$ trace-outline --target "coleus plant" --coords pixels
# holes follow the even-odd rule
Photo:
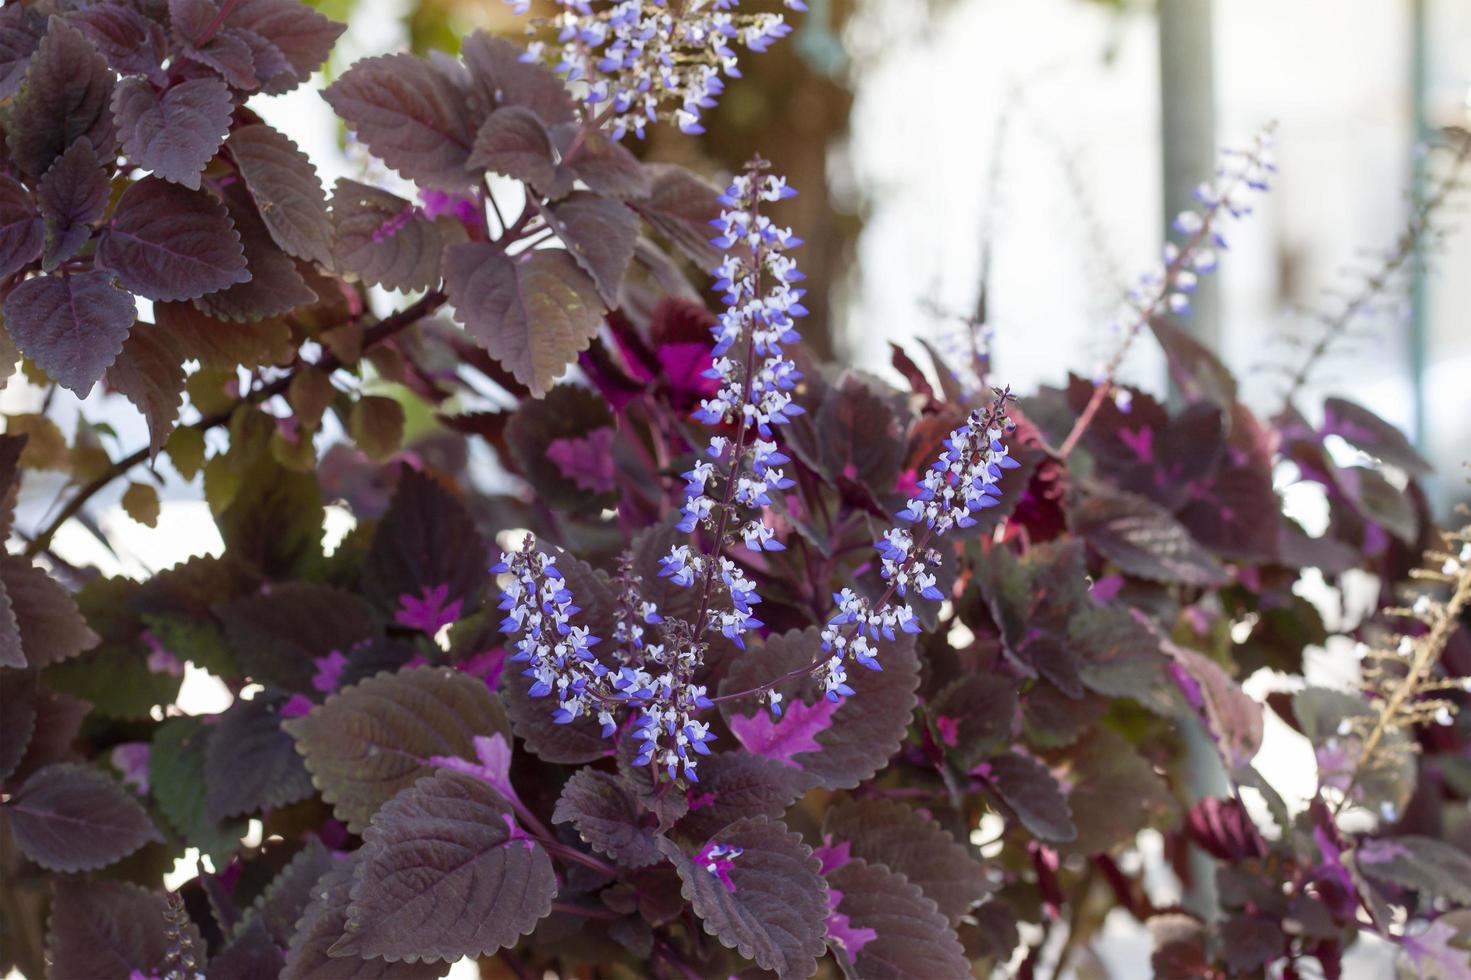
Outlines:
[[[758,157],[721,192],[687,169],[638,159],[629,144],[662,120],[693,131],[744,47],[759,50],[787,29],[777,15],[740,13],[733,2],[564,2],[526,46],[476,32],[453,58],[389,54],[350,66],[324,92],[356,141],[415,188],[417,199],[348,179],[326,194],[308,158],[247,106],[251,94],[289,91],[322,66],[343,28],[295,0],[11,4],[0,11],[0,285],[6,342],[32,383],[121,392],[148,420],[149,445],[125,454],[101,420],[81,419],[70,441],[46,413],[8,416],[0,450],[4,526],[19,550],[0,561],[0,865],[5,873],[0,968],[56,977],[438,977],[469,956],[485,975],[938,977],[1067,970],[1117,909],[1153,933],[1160,976],[1333,975],[1358,934],[1377,933],[1420,974],[1458,976],[1471,969],[1465,697],[1471,543],[1435,531],[1417,481],[1429,468],[1401,434],[1357,404],[1332,398],[1313,425],[1292,401],[1268,419],[1241,402],[1229,371],[1172,323],[1270,172],[1265,139],[1228,158],[1124,312],[1120,353],[1097,377],[1021,397],[988,386],[989,360],[923,368],[896,346],[893,384],[813,359],[801,348],[797,238],[771,216],[793,191]],[[73,567],[51,548],[54,533],[117,480],[134,519],[156,520],[159,500],[144,465],[163,461],[202,486],[226,547],[139,581]],[[1384,611],[1339,629],[1364,643],[1362,688],[1246,697],[1238,681],[1261,667],[1295,675],[1331,632],[1300,583],[1376,575]],[[1319,779],[1306,805],[1291,809],[1253,765],[1272,711],[1314,744]],[[1147,887],[1132,850],[1143,830],[1160,831],[1182,883],[1215,882],[1216,907],[1181,906]],[[1148,330],[1168,354],[1178,407],[1115,381],[1123,349]],[[60,469],[72,485],[42,527],[14,526],[23,474]],[[1198,726],[1218,751],[1223,794],[1194,794],[1182,731]],[[1287,480],[1321,487],[1330,519],[1315,535],[1283,512]],[[203,671],[233,695],[222,712],[192,715],[178,701],[185,673]],[[467,462],[472,446],[489,446],[517,485],[487,490]],[[355,528],[325,548],[326,503],[350,510]],[[173,890],[160,882],[185,852],[197,855]],[[696,297],[711,269],[719,313]]]

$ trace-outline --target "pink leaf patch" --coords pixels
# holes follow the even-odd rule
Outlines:
[[[612,453],[614,430],[606,426],[594,430],[581,437],[567,437],[553,440],[546,449],[547,457],[557,465],[563,476],[575,483],[580,489],[600,493],[611,492],[614,488],[614,469]]]
[[[858,953],[878,936],[876,930],[866,927],[854,927],[848,916],[836,910],[843,898],[843,892],[830,887],[828,891],[830,912],[827,917],[827,938],[841,947],[851,961],[856,959]]]
[[[339,687],[342,673],[348,662],[347,658],[339,651],[334,650],[324,656],[313,659],[317,669],[312,679],[312,685],[315,690],[324,693],[334,692]]]
[[[822,699],[812,706],[799,701],[793,701],[780,720],[773,720],[764,710],[751,717],[735,715],[730,718],[730,726],[737,739],[747,751],[780,761],[791,768],[802,768],[793,758],[798,754],[822,750],[815,737],[831,726],[833,716],[842,704]]]
[[[421,631],[430,636],[437,634],[441,628],[456,621],[460,616],[463,605],[462,597],[448,602],[449,587],[447,583],[432,587],[423,587],[421,591],[422,599],[406,593],[399,596],[399,608],[395,615],[395,622]]]
[[[426,760],[429,764],[465,773],[479,778],[494,788],[506,799],[516,804],[520,802],[510,782],[509,771],[511,760],[511,749],[505,737],[499,733],[489,736],[474,736],[473,742],[479,763],[454,756],[432,756]]]

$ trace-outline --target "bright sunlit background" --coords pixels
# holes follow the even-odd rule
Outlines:
[[[956,327],[942,313],[967,314],[975,307],[984,254],[990,253],[989,297],[997,375],[1021,391],[1064,381],[1069,370],[1089,376],[1117,342],[1107,328],[1117,297],[1158,253],[1161,238],[1159,62],[1152,10],[1078,0],[812,0],[813,16],[838,25],[830,37],[805,27],[790,41],[852,91],[846,134],[817,133],[832,207],[853,220],[852,258],[830,282],[831,343],[840,354],[870,371],[887,372],[888,341],[939,340]],[[1243,144],[1268,120],[1278,122],[1280,180],[1235,236],[1221,275],[1220,352],[1260,411],[1276,409],[1281,380],[1258,367],[1295,356],[1280,338],[1305,326],[1293,305],[1333,306],[1329,291],[1353,286],[1344,271],[1389,248],[1405,218],[1417,136],[1415,78],[1421,73],[1420,112],[1428,126],[1466,125],[1471,65],[1471,4],[1461,0],[1219,0],[1214,11],[1215,129],[1220,145]],[[1467,496],[1462,467],[1471,445],[1471,233],[1453,234],[1434,260],[1423,309],[1425,369],[1418,378],[1405,303],[1375,319],[1376,337],[1329,361],[1314,395],[1329,389],[1350,395],[1399,425],[1413,429],[1417,383],[1428,407],[1420,444],[1441,473],[1437,501],[1443,507]],[[135,524],[117,506],[122,484],[97,497],[86,522],[72,522],[55,538],[54,551],[71,562],[138,577],[223,547],[198,489],[165,472],[164,505],[156,530]],[[346,157],[318,78],[313,86],[250,105],[309,152],[328,186],[339,176],[362,177],[365,161]],[[409,39],[409,0],[360,0],[333,65],[339,70],[357,57],[403,48]],[[1291,802],[1305,799],[1313,759],[1307,743],[1270,714],[1261,768]],[[1112,976],[1145,975],[1149,940],[1120,913],[1097,950]],[[125,453],[147,441],[142,419],[119,397],[95,393],[81,406],[88,419],[108,422]],[[56,507],[61,480],[29,479],[18,523],[35,527]],[[205,673],[190,671],[182,709],[217,711],[231,695]],[[1127,363],[1125,377],[1154,390],[1164,388],[1162,357],[1143,341]],[[1146,833],[1133,860],[1153,869],[1159,901],[1179,888],[1163,866],[1159,835]],[[1354,665],[1347,652],[1331,649],[1311,658],[1315,681],[1346,684]],[[498,0],[458,4],[451,22],[510,24]],[[1359,946],[1346,965],[1347,976],[1387,976],[1386,953]],[[7,411],[39,411],[43,393],[16,380],[1,396]],[[1308,592],[1337,618],[1341,597],[1322,589]],[[331,536],[347,532],[352,515],[333,507]],[[1416,58],[1414,10],[1423,16],[1424,51]],[[1247,689],[1260,695],[1276,681],[1256,676]],[[451,977],[474,977],[473,965],[461,963]],[[52,410],[66,430],[76,416]]]

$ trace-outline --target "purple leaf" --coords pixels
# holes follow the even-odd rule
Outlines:
[[[822,955],[828,906],[827,889],[810,848],[781,822],[765,818],[740,820],[717,833],[700,853],[709,855],[713,847],[740,849],[738,854],[712,870],[665,837],[658,840],[659,849],[674,865],[681,879],[683,896],[691,902],[707,933],[764,969],[776,972],[781,977],[808,977],[817,971],[816,957]]]
[[[419,595],[438,599],[418,611],[430,615],[439,624],[423,631],[433,635],[454,606],[449,622],[477,609],[488,578],[489,550],[463,500],[434,477],[404,466],[388,510],[377,527],[362,566],[363,591],[384,609],[403,608],[405,596],[416,602]],[[431,624],[425,618],[415,619],[423,627]]]
[[[108,383],[124,395],[143,415],[148,425],[150,454],[156,456],[173,430],[181,404],[185,381],[183,363],[187,358],[170,332],[155,325],[140,322],[134,324],[118,358],[107,371]]]
[[[37,717],[36,696],[36,672],[9,672],[0,686],[0,716],[6,720],[4,725],[0,725],[0,785],[15,772],[24,757],[35,731]],[[4,597],[3,582],[0,582],[0,616],[8,612],[8,604]],[[0,661],[9,666],[23,666],[23,660],[18,665],[3,659],[5,653],[4,640],[0,638]],[[11,614],[10,629],[14,629],[14,618]]]
[[[276,245],[245,188],[238,183],[224,189],[223,198],[233,224],[240,237],[250,280],[196,299],[193,305],[209,316],[230,321],[255,321],[280,316],[319,301],[317,294],[307,283],[294,261]],[[270,329],[264,323],[260,330]],[[287,326],[278,320],[278,326]]]
[[[265,224],[275,242],[290,255],[331,268],[333,232],[321,183],[311,162],[295,143],[267,125],[256,124],[237,128],[229,136],[226,147],[248,189]]]
[[[747,751],[779,761],[793,768],[801,768],[793,757],[800,753],[820,752],[822,747],[816,740],[817,735],[831,727],[833,717],[840,705],[824,698],[811,705],[798,701],[791,702],[778,721],[767,710],[758,710],[754,716],[748,717],[733,715],[729,721],[732,732]]]
[[[528,108],[549,125],[572,122],[576,117],[571,96],[564,82],[544,66],[524,60],[524,48],[506,39],[478,29],[465,39],[460,51],[470,78],[472,107],[475,111],[474,120],[478,125],[496,106],[518,106]]]
[[[103,868],[131,854],[146,843],[163,839],[139,803],[117,781],[97,770],[84,765],[56,764],[35,771],[15,792],[4,806],[16,844],[26,856],[53,871],[72,872]]]
[[[230,644],[246,673],[258,680],[292,691],[311,691],[316,659],[333,651],[349,650],[358,642],[379,635],[373,624],[373,611],[360,597],[332,587],[308,582],[291,582],[259,595],[242,598],[217,606],[216,613],[223,623]]]
[[[1164,647],[1174,659],[1172,670],[1176,680],[1193,708],[1201,718],[1218,749],[1229,773],[1235,773],[1248,765],[1261,746],[1264,732],[1264,712],[1262,706],[1250,698],[1220,665],[1198,652],[1166,642]]]
[[[750,817],[781,818],[792,803],[816,783],[815,778],[778,760],[745,752],[733,751],[712,755],[700,763],[698,786],[689,790],[689,811],[679,822],[679,833],[699,839],[707,838],[731,822]]]
[[[1413,446],[1402,432],[1365,408],[1341,398],[1328,398],[1324,404],[1324,417],[1320,432],[1322,436],[1337,435],[1367,454],[1404,470],[1413,475],[1426,475],[1432,470],[1431,465]]]
[[[967,769],[985,756],[1000,750],[1010,743],[1017,706],[1017,681],[1007,677],[983,673],[963,676],[951,682],[927,706],[950,757]]]
[[[347,25],[331,20],[309,6],[296,0],[243,0],[233,10],[228,22],[235,28],[248,30],[271,44],[284,58],[291,70],[290,75],[283,74],[270,78],[262,90],[273,95],[288,91],[308,79],[326,60]]]
[[[617,308],[621,282],[632,258],[640,223],[634,212],[619,202],[585,192],[574,192],[544,213],[574,259],[592,278],[607,308]]]
[[[427,761],[435,767],[446,768],[474,776],[484,781],[510,803],[519,804],[519,799],[510,781],[511,748],[505,736],[498,732],[491,736],[476,735],[473,739],[476,761],[457,756],[432,756]]]
[[[276,876],[257,900],[254,907],[254,919],[260,922],[267,934],[283,948],[289,945],[297,924],[310,901],[319,881],[332,870],[338,862],[318,838],[314,836],[308,839],[305,844]]]
[[[465,127],[469,112],[464,94],[427,62],[410,54],[395,54],[359,60],[328,87],[322,95],[371,152],[409,180],[440,189],[457,190],[470,186],[474,179],[466,168],[472,140]]]
[[[46,222],[46,247],[42,267],[48,271],[78,254],[91,237],[93,223],[103,214],[111,193],[110,179],[89,140],[84,137],[75,141],[44,175],[38,186],[37,201]]]
[[[657,172],[641,163],[624,145],[612,139],[600,129],[582,129],[573,124],[556,127],[555,138],[564,156],[563,169],[581,180],[596,194],[611,198],[631,201],[648,197],[654,192]],[[710,237],[707,227],[706,240]],[[572,143],[578,143],[574,151]]]
[[[119,199],[112,218],[97,247],[97,262],[115,271],[125,287],[151,300],[190,300],[250,279],[239,237],[223,205],[211,196],[154,178],[146,178],[130,186]]]
[[[394,795],[435,770],[432,757],[475,758],[475,736],[510,736],[510,729],[498,699],[479,678],[448,669],[423,667],[380,675],[332,695],[307,716],[286,722],[283,727],[293,736],[322,795],[354,832],[361,832],[375,812]]]
[[[849,683],[857,693],[836,706],[826,727],[808,733],[819,749],[796,751],[789,758],[828,788],[852,788],[879,771],[899,748],[911,722],[920,675],[912,634],[903,634],[895,641],[883,641],[878,657],[882,671],[857,670],[849,675]],[[770,635],[734,661],[719,687],[722,695],[752,688],[811,665],[822,653],[817,629]],[[818,705],[821,688],[808,676],[781,686],[787,715],[797,710],[798,701]],[[738,702],[724,702],[721,707],[729,724],[735,718]],[[811,713],[802,717],[806,725]]]
[[[851,966],[849,976],[892,978],[896,980],[929,980],[940,977],[962,977],[971,975],[970,963],[956,933],[934,902],[904,875],[859,858],[827,873],[832,899],[828,921],[828,939],[839,959]]]
[[[116,71],[126,74],[148,74],[159,67],[167,52],[167,39],[162,25],[148,19],[136,9],[122,3],[96,3],[70,13],[67,20],[86,36]]]
[[[219,6],[211,0],[167,0],[174,42],[185,58],[218,72],[232,87],[250,92],[260,87],[261,79],[257,76],[255,55],[252,43],[237,30],[221,26]]]
[[[389,961],[448,960],[485,955],[515,944],[549,913],[558,886],[548,854],[536,843],[517,831],[505,800],[483,780],[444,769],[389,801],[376,815],[364,834],[364,843],[353,880],[347,932],[330,950],[332,956],[380,957]]]
[[[1114,563],[1126,574],[1153,581],[1216,588],[1229,580],[1225,570],[1217,559],[1200,545],[1169,511],[1146,498],[1132,493],[1095,486],[1080,496],[1070,509],[1069,520],[1074,533],[1082,537],[1106,559]]]
[[[436,636],[442,628],[452,624],[462,617],[463,609],[463,598],[449,599],[449,587],[446,583],[431,587],[423,587],[419,598],[404,592],[399,597],[398,608],[394,615],[394,622],[422,632],[431,637]]]
[[[1408,961],[1415,975],[1423,977],[1441,977],[1450,978],[1471,976],[1471,952],[1464,948],[1465,933],[1452,924],[1449,916],[1442,916],[1416,935],[1402,935],[1398,940],[1404,959]]]
[[[640,196],[629,202],[649,224],[661,232],[703,268],[711,268],[720,261],[721,251],[710,244],[711,232],[710,222],[718,218],[721,208],[719,191],[685,168],[669,164],[651,164],[644,168],[652,179],[652,187],[648,194]]]
[[[586,475],[580,485],[564,464],[572,454],[569,447],[554,451],[550,448],[572,441],[581,441],[598,431],[614,432],[613,417],[605,400],[585,387],[569,384],[558,384],[541,399],[527,399],[515,410],[505,427],[505,440],[516,468],[531,485],[538,496],[552,506],[575,512],[593,511],[616,502],[612,493],[589,493]]]
[[[981,864],[971,857],[969,850],[935,821],[901,802],[876,799],[847,803],[828,810],[823,823],[824,838],[850,843],[852,856],[902,875],[934,902],[952,925],[992,891]]]
[[[122,978],[163,975],[167,969],[170,942],[166,915],[168,907],[162,897],[135,884],[113,881],[87,881],[75,877],[55,880],[47,938],[47,956],[50,977]],[[182,925],[180,939],[202,951],[204,942],[192,922],[186,919]]]
[[[29,194],[24,186],[8,176],[0,175],[0,277],[7,277],[24,268],[40,256],[45,243],[44,224]]]
[[[468,243],[448,247],[444,259],[444,279],[457,318],[491,355],[540,398],[589,343],[602,323],[602,304],[593,282],[564,250],[536,249],[512,260],[488,243]]]
[[[1099,727],[1072,750],[1072,766],[1068,777],[1071,784],[1068,803],[1077,820],[1077,837],[1062,850],[1076,854],[1094,854],[1132,840],[1144,827],[1168,827],[1179,817],[1179,806],[1167,783],[1150,762],[1129,741],[1107,728]]]
[[[553,440],[546,448],[546,456],[559,467],[562,474],[580,488],[595,493],[609,493],[615,489],[615,468],[613,456],[613,444],[616,434],[611,427],[601,427],[581,437],[566,437]]]
[[[1078,834],[1072,811],[1059,783],[1044,764],[1028,756],[1010,754],[993,758],[971,772],[981,777],[989,788],[1016,816],[1029,831],[1042,840],[1060,842],[1074,840]]]
[[[206,813],[215,821],[277,808],[309,797],[312,793],[312,780],[295,748],[292,738],[283,730],[281,718],[274,706],[259,696],[249,701],[238,700],[222,715],[208,743],[206,770]]]
[[[467,164],[529,183],[537,192],[550,197],[560,197],[570,189],[571,181],[559,174],[550,135],[540,117],[533,110],[520,106],[507,106],[494,111],[479,129]]]
[[[252,980],[263,977],[279,977],[285,963],[281,949],[268,933],[259,919],[251,919],[208,963],[207,976],[219,980]]]
[[[339,179],[335,185],[331,205],[331,216],[335,237],[334,255],[338,266],[372,284],[403,291],[428,289],[439,283],[442,253],[447,246],[463,242],[466,236],[463,225],[451,220],[430,220],[419,207],[396,195],[348,179]]]
[[[311,889],[311,897],[291,938],[283,980],[432,980],[448,972],[449,963],[422,963],[414,965],[383,960],[331,956],[328,951],[346,932],[352,879],[362,851],[333,866]]]
[[[48,18],[32,7],[18,4],[10,4],[0,9],[0,99],[10,98],[20,90],[32,55],[46,31]]]
[[[27,280],[14,289],[4,302],[5,325],[17,347],[52,379],[83,398],[119,355],[135,318],[134,298],[114,284],[114,275],[101,269],[71,274],[52,274]]]
[[[87,137],[100,157],[110,156],[116,145],[116,135],[109,105],[115,78],[106,61],[80,32],[59,16],[53,16],[26,70],[25,83],[7,120],[6,135],[11,158],[27,175],[39,179],[76,139]]]
[[[130,164],[153,172],[156,176],[192,189],[199,189],[201,172],[217,152],[228,132],[234,105],[228,85],[213,75],[178,82],[158,92],[146,79],[132,77],[123,79],[114,91],[112,105],[124,151]]]
[[[1445,899],[1462,906],[1471,904],[1471,857],[1455,845],[1432,837],[1410,835],[1396,838],[1373,838],[1363,841],[1353,852],[1354,860],[1361,873],[1379,883],[1398,886],[1419,892],[1427,899]]]
[[[566,783],[556,805],[552,819],[554,823],[571,823],[585,843],[614,860],[620,867],[639,868],[659,862],[660,856],[653,830],[642,823],[643,808],[617,777],[588,768],[577,770]]]

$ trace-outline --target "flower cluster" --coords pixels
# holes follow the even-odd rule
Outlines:
[[[571,618],[579,610],[552,557],[536,551],[534,540],[529,534],[520,550],[501,554],[502,561],[490,570],[494,573],[508,573],[511,577],[503,589],[499,608],[507,614],[500,625],[504,633],[518,637],[512,661],[527,663],[524,674],[532,679],[530,697],[544,697],[555,692],[560,703],[553,716],[558,723],[569,723],[580,716],[597,711],[607,733],[611,733],[612,715],[602,706],[589,686],[608,672],[589,649],[601,640],[584,627],[572,625]]]
[[[769,492],[793,486],[779,466],[790,461],[771,439],[772,428],[803,412],[790,394],[802,376],[782,348],[799,340],[794,321],[808,313],[801,303],[803,290],[795,286],[803,277],[786,250],[802,244],[790,229],[776,225],[760,211],[762,203],[776,202],[796,195],[781,177],[765,174],[766,162],[757,159],[725,190],[715,243],[727,252],[714,274],[726,308],[713,328],[713,363],[706,375],[719,383],[716,393],[703,401],[693,417],[709,425],[735,424],[736,437],[713,436],[706,455],[684,474],[686,489],[680,530],[690,532],[701,526],[712,527],[720,550],[734,507],[756,512],[732,530],[748,549],[774,551],[785,548],[760,517],[760,509],[773,503]],[[760,624],[751,611],[759,596],[738,565],[723,556],[705,557],[687,545],[677,545],[662,560],[662,574],[686,588],[702,578],[712,585],[717,576],[730,596],[731,609],[713,612],[707,625],[743,647],[742,633]],[[708,492],[719,468],[725,472],[721,500]]]
[[[854,692],[847,682],[846,662],[849,657],[867,669],[882,670],[874,643],[881,637],[892,640],[896,630],[914,633],[920,630],[914,613],[906,598],[911,587],[931,601],[943,600],[933,569],[939,562],[939,554],[927,547],[931,539],[976,523],[973,514],[998,502],[1002,471],[1019,466],[1001,440],[1006,428],[1005,406],[1010,394],[1005,390],[987,412],[978,409],[944,441],[944,449],[898,517],[923,527],[917,540],[908,529],[897,527],[888,530],[875,545],[880,555],[880,572],[890,586],[878,602],[872,604],[848,587],[833,595],[838,609],[822,632],[822,646],[830,654],[821,671],[826,696],[833,702]],[[895,595],[906,601],[892,602]]]
[[[1240,219],[1252,213],[1251,196],[1269,189],[1270,176],[1277,171],[1272,159],[1273,137],[1271,126],[1258,134],[1247,148],[1223,150],[1214,178],[1200,183],[1195,190],[1196,208],[1184,210],[1174,218],[1173,227],[1185,239],[1181,244],[1165,243],[1160,263],[1145,273],[1128,295],[1126,307],[1116,324],[1117,330],[1131,329],[1164,308],[1180,316],[1190,313],[1190,298],[1198,286],[1200,276],[1216,271],[1219,252],[1229,246],[1222,226],[1225,218]]]
[[[556,69],[570,81],[586,83],[585,101],[609,118],[611,135],[617,140],[631,130],[642,138],[646,125],[662,118],[672,119],[684,132],[699,133],[702,111],[712,107],[724,86],[723,77],[740,77],[734,43],[759,53],[792,30],[780,13],[739,13],[740,0],[624,0],[600,4],[587,0],[558,0],[561,11],[537,25],[556,32],[555,42],[535,41],[528,45],[525,60],[557,59]],[[804,0],[783,0],[786,9],[806,11]],[[530,0],[508,0],[520,14],[529,10]]]
[[[728,892],[736,892],[736,887],[730,876],[730,871],[736,861],[744,852],[743,848],[711,841],[696,855],[696,863],[702,865],[706,871],[720,880]]]

